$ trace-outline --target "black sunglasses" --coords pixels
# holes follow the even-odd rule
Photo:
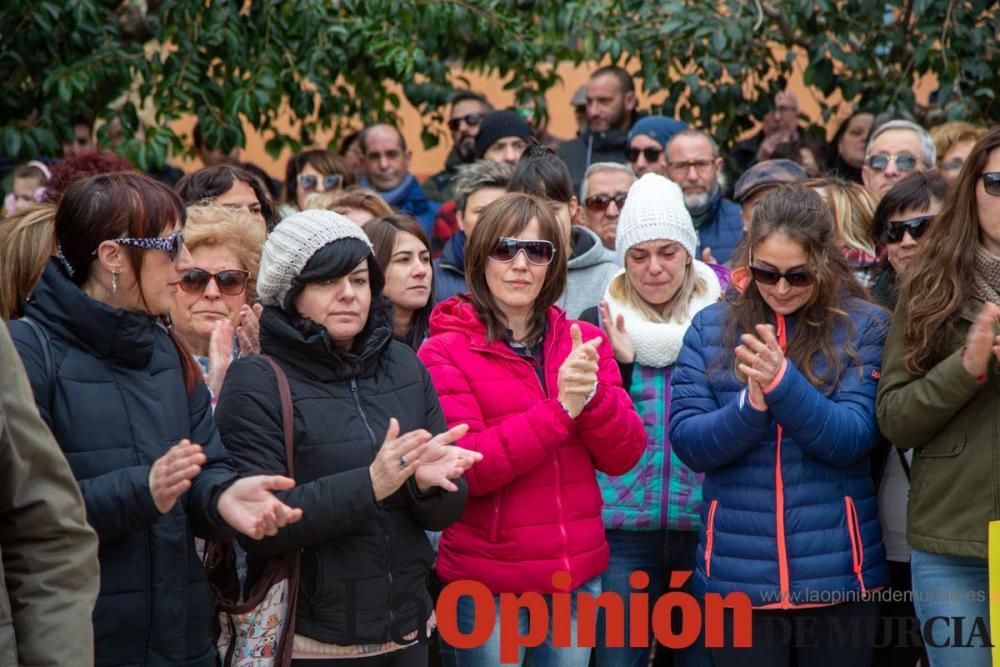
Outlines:
[[[638,160],[640,154],[643,155],[647,163],[652,163],[657,162],[664,151],[661,149],[650,147],[641,149],[629,147],[625,152],[626,157],[629,162],[634,162]]]
[[[489,258],[494,261],[505,263],[513,262],[519,253],[523,251],[528,262],[537,265],[547,265],[551,263],[556,251],[552,242],[544,240],[523,240],[505,237],[498,240],[494,248],[489,254]]]
[[[478,126],[482,122],[484,115],[480,113],[471,113],[463,116],[452,118],[447,122],[448,128],[452,131],[458,131],[463,121],[469,126],[472,127]]]
[[[1000,197],[1000,172],[984,172],[982,176],[985,191],[992,196]]]
[[[812,273],[803,269],[792,271],[785,273],[751,265],[750,268],[755,281],[767,285],[776,285],[783,277],[791,287],[804,287],[812,284],[814,279]]]
[[[298,184],[301,189],[305,191],[312,191],[316,189],[319,183],[319,178],[314,174],[300,174],[298,177]],[[344,180],[340,174],[327,174],[322,177],[323,191],[339,188]]]
[[[142,238],[132,238],[126,237],[113,239],[114,243],[145,249],[156,249],[166,252],[171,261],[176,261],[184,244],[184,235],[182,231],[178,231],[166,237]]]
[[[868,157],[867,162],[869,168],[876,172],[880,173],[886,170],[890,162],[894,162],[899,170],[903,172],[911,172],[916,168],[918,159],[909,153],[904,153],[896,155],[890,155],[881,153]]]
[[[605,194],[597,194],[586,198],[584,202],[587,209],[594,212],[600,212],[605,211],[613,201],[620,212],[623,207],[627,197],[627,193],[618,193],[612,196]]]
[[[207,287],[209,282],[214,279],[220,294],[227,296],[237,296],[243,293],[246,289],[250,275],[249,271],[232,269],[221,271],[217,273],[211,273],[199,267],[183,272],[179,285],[182,290],[189,293],[202,293]]]
[[[915,240],[919,239],[926,231],[929,224],[935,217],[934,215],[925,215],[898,221],[889,221],[884,228],[882,236],[884,242],[889,243],[898,243],[902,241],[905,233],[909,232],[910,236]]]

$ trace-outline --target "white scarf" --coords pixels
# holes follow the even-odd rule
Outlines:
[[[681,322],[658,323],[649,321],[641,312],[630,305],[614,299],[607,291],[604,297],[608,303],[612,321],[616,321],[619,314],[623,316],[625,330],[631,338],[636,354],[635,361],[644,366],[656,368],[663,368],[671,365],[675,362],[681,348],[684,335],[694,315],[702,309],[718,301],[721,295],[719,279],[713,269],[701,261],[693,260],[695,275],[706,283],[707,287],[705,292],[692,298],[688,308],[687,318]],[[612,282],[625,273],[624,268],[615,277]]]

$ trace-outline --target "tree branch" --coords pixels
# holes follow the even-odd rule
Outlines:
[[[788,24],[785,15],[776,9],[767,4],[761,3],[761,7],[764,14],[769,18],[775,21],[787,46],[798,46],[804,49],[808,50],[808,43],[795,35]]]

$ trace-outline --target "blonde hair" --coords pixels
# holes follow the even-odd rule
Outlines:
[[[246,212],[215,205],[193,206],[187,209],[187,222],[184,230],[185,244],[191,252],[201,247],[211,248],[218,247],[225,248],[233,252],[243,269],[250,272],[250,277],[247,287],[247,301],[256,300],[256,281],[262,249],[265,241],[266,231],[259,221]]]
[[[976,141],[986,133],[986,129],[963,121],[952,121],[934,127],[929,132],[936,149],[937,159],[940,166],[945,154],[956,144],[968,141]]]
[[[875,211],[878,203],[873,194],[859,183],[846,181],[838,178],[817,178],[805,181],[804,185],[814,190],[821,190],[820,194],[833,215],[836,229],[842,242],[849,248],[862,251],[873,256],[877,253],[871,235],[871,229]]]
[[[51,204],[38,204],[20,208],[16,213],[0,221],[0,317],[7,319],[19,316],[26,301],[43,273],[46,264],[54,252],[54,230],[55,206]]]
[[[688,257],[684,278],[681,286],[673,298],[659,311],[639,294],[628,278],[628,253],[625,254],[626,271],[614,277],[609,285],[608,291],[611,297],[639,311],[647,321],[655,323],[684,322],[689,319],[689,307],[692,299],[705,293],[708,287],[704,279],[697,275],[692,258]],[[686,250],[681,250],[687,255]]]

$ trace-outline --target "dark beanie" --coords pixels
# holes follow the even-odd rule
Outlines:
[[[489,147],[501,139],[508,137],[520,137],[529,142],[533,136],[531,129],[516,112],[504,110],[492,112],[486,115],[481,124],[475,140],[476,159],[482,159]]]

